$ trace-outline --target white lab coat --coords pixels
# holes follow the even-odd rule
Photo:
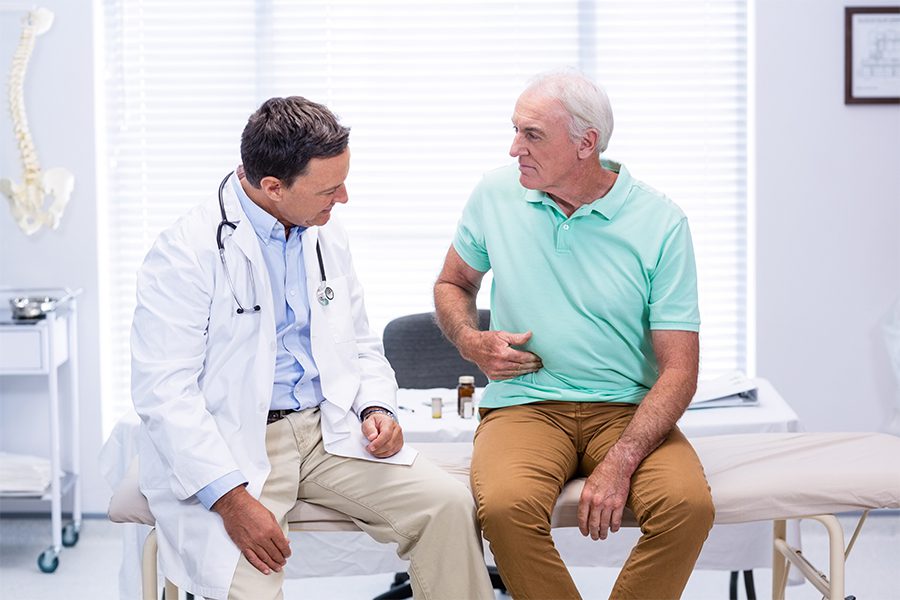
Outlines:
[[[249,481],[248,491],[257,498],[270,470],[265,447],[266,417],[272,393],[276,349],[275,324],[269,278],[256,235],[229,182],[223,189],[226,214],[239,225],[225,243],[225,255],[239,300],[246,306],[259,303],[261,312],[239,315],[217,251],[215,232],[221,218],[216,197],[194,209],[158,238],[138,274],[137,301],[132,330],[132,389],[134,405],[143,422],[139,450],[141,488],[157,520],[160,566],[169,580],[198,595],[225,598],[240,554],[226,533],[221,518],[198,502],[194,493],[223,475],[239,469]],[[380,341],[370,330],[364,306],[362,289],[355,275],[344,230],[333,218],[326,226],[306,229],[302,240],[311,315],[311,344],[326,401],[321,406],[322,435],[327,452],[378,461],[365,451],[357,413],[366,406],[379,403],[396,409],[396,382]],[[328,280],[335,298],[325,307],[314,298],[321,279],[315,248],[319,240]],[[411,464],[416,452],[406,447],[389,462]],[[255,301],[248,272],[248,259],[256,286]]]

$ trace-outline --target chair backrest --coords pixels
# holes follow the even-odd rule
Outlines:
[[[487,378],[474,363],[464,360],[459,354],[457,350],[443,335],[435,322],[434,313],[421,313],[397,318],[388,323],[383,334],[385,354],[395,372],[399,387],[415,389],[442,388],[456,388],[460,375],[473,375],[476,379],[476,386],[486,386]],[[490,317],[490,310],[479,310],[479,327],[483,330],[489,329]]]

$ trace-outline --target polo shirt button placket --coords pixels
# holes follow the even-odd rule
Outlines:
[[[570,226],[568,222],[564,222],[559,227],[557,234],[557,251],[559,252],[568,253],[570,245],[568,239],[568,231],[570,230]]]

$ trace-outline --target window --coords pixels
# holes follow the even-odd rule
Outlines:
[[[111,397],[105,412],[106,431],[130,405],[129,337],[136,269],[156,235],[194,204],[209,199],[222,176],[239,161],[239,136],[248,115],[269,96],[299,94],[329,105],[351,129],[350,204],[335,211],[349,231],[358,273],[366,290],[370,321],[379,332],[393,316],[432,310],[431,290],[467,196],[483,172],[510,162],[511,115],[515,99],[528,79],[537,72],[567,66],[579,67],[607,87],[617,121],[608,156],[626,163],[633,174],[672,197],[690,216],[700,271],[703,375],[746,368],[746,17],[744,0],[669,3],[644,0],[598,1],[351,1],[207,0],[188,3],[105,0],[108,226],[110,239],[109,282],[113,309],[108,316]]]

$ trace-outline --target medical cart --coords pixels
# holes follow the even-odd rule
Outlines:
[[[57,568],[62,547],[72,547],[78,542],[82,519],[82,503],[80,471],[77,317],[77,297],[83,290],[53,289],[19,289],[1,288],[0,296],[0,376],[38,376],[46,378],[49,407],[49,423],[51,483],[42,493],[4,493],[0,495],[4,500],[17,498],[50,502],[52,544],[39,555],[37,562],[41,571],[52,574]],[[8,301],[11,297],[40,295],[61,299],[54,308],[38,319],[14,319]],[[64,472],[61,460],[60,434],[61,430],[59,384],[59,368],[68,363],[68,388],[70,440],[69,470]],[[72,521],[62,526],[62,502],[65,495],[71,499]]]

